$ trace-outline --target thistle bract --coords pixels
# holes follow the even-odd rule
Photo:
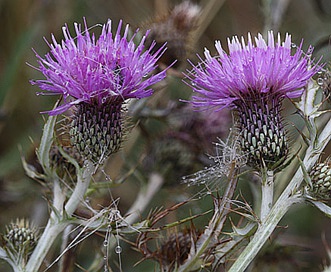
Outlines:
[[[76,114],[72,117],[70,133],[71,144],[76,148],[83,157],[95,162],[100,163],[111,154],[117,151],[120,147],[122,140],[123,131],[122,130],[122,110],[121,112],[122,102],[117,100],[111,100],[106,102],[101,106],[91,103],[81,103],[76,106]]]
[[[64,103],[47,113],[54,115],[60,114],[69,109],[73,108],[73,114],[70,131],[71,141],[85,157],[94,161],[99,161],[101,154],[105,157],[119,149],[122,133],[122,121],[121,114],[123,102],[131,98],[142,98],[150,96],[153,92],[150,86],[165,78],[166,74],[165,70],[155,74],[151,74],[157,66],[157,62],[165,50],[165,46],[161,46],[157,51],[153,50],[154,42],[148,49],[144,48],[144,44],[147,34],[142,37],[137,46],[134,42],[137,32],[130,38],[128,38],[129,26],[126,26],[123,34],[121,34],[122,22],[120,21],[116,33],[113,35],[110,19],[102,28],[99,38],[92,34],[85,21],[84,30],[80,24],[75,23],[76,37],[71,37],[67,26],[62,27],[64,38],[59,44],[52,34],[52,42],[49,46],[51,50],[44,58],[36,54],[40,66],[36,69],[43,73],[46,79],[32,81],[31,84],[36,84],[43,90],[42,94],[62,95]]]
[[[191,81],[190,85],[198,95],[193,96],[192,103],[197,108],[214,108],[218,110],[228,107],[236,110],[238,122],[242,138],[241,145],[243,152],[247,154],[249,164],[257,168],[264,167],[271,169],[278,167],[286,158],[288,151],[284,126],[280,115],[281,109],[281,103],[284,97],[295,98],[301,95],[309,79],[321,68],[317,65],[310,67],[310,56],[313,48],[309,48],[307,53],[302,53],[302,44],[296,48],[296,52],[292,55],[292,47],[291,36],[287,34],[283,43],[278,33],[276,42],[272,32],[268,32],[268,42],[259,34],[255,39],[255,44],[249,33],[247,44],[243,38],[233,37],[231,41],[228,39],[229,54],[225,53],[219,41],[216,42],[218,57],[212,57],[206,48],[205,53],[206,60],[196,66],[188,73],[187,78]]]

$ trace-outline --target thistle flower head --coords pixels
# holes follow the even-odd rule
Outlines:
[[[281,42],[279,33],[275,42],[273,32],[269,31],[268,36],[268,41],[264,40],[261,34],[256,37],[254,43],[249,33],[247,44],[243,38],[233,37],[231,41],[228,39],[229,54],[225,53],[219,41],[216,42],[216,47],[219,57],[212,57],[206,48],[205,53],[206,60],[194,67],[187,77],[191,82],[192,89],[198,94],[192,98],[193,105],[197,108],[207,108],[214,107],[217,111],[227,107],[236,109],[239,129],[242,135],[241,146],[243,152],[248,154],[248,164],[256,168],[267,168],[273,170],[280,166],[286,159],[288,151],[284,126],[280,115],[281,109],[281,103],[284,97],[293,98],[299,97],[308,81],[320,68],[317,64],[309,68],[310,63],[311,47],[305,55],[301,49],[302,44],[297,48],[295,54],[291,53],[292,47],[291,36],[287,34],[284,42]]]
[[[116,33],[112,35],[112,23],[110,19],[102,28],[99,38],[92,34],[84,20],[84,28],[75,22],[76,37],[71,36],[67,25],[63,27],[64,39],[59,44],[53,35],[49,53],[43,58],[37,54],[39,66],[38,70],[43,73],[46,79],[32,81],[32,84],[37,84],[44,94],[62,95],[64,101],[62,105],[48,112],[51,116],[60,114],[72,107],[73,111],[70,127],[70,142],[78,151],[83,158],[99,164],[103,162],[108,156],[119,149],[122,139],[122,104],[129,98],[143,98],[151,95],[153,91],[150,86],[165,78],[167,70],[151,75],[152,71],[157,67],[157,62],[166,49],[164,45],[154,51],[155,42],[145,51],[144,44],[148,33],[143,37],[137,46],[134,42],[137,31],[129,40],[129,25],[126,26],[123,34],[121,34],[122,23],[120,20]]]
[[[156,63],[165,50],[165,45],[161,46],[155,53],[151,53],[155,43],[152,43],[150,47],[144,51],[144,44],[147,34],[143,37],[137,46],[134,42],[135,34],[129,40],[129,25],[126,26],[123,35],[121,35],[122,22],[120,20],[116,33],[112,35],[112,23],[110,19],[106,24],[102,26],[101,35],[97,39],[94,34],[90,34],[90,30],[84,20],[84,29],[80,24],[74,23],[76,36],[72,37],[66,24],[63,28],[63,32],[64,38],[59,44],[52,34],[52,44],[49,44],[50,52],[46,54],[44,58],[37,54],[39,68],[35,68],[44,74],[46,79],[31,81],[32,84],[36,84],[45,92],[41,94],[49,94],[62,95],[64,99],[64,104],[48,112],[51,116],[62,113],[69,108],[82,102],[89,103],[96,102],[99,106],[107,100],[116,98],[124,100],[131,98],[143,98],[151,95],[153,91],[150,86],[162,80],[166,75],[164,71],[146,78],[157,66]]]
[[[177,104],[176,106],[172,105],[168,110],[170,112],[166,119],[168,125],[166,130],[156,137],[150,142],[144,162],[144,167],[146,172],[155,171],[162,174],[165,178],[168,185],[173,183],[178,184],[178,180],[182,177],[192,173],[197,169],[200,169],[202,165],[211,164],[210,155],[215,154],[214,142],[221,138],[225,138],[229,129],[231,121],[231,117],[228,111],[217,112],[213,111],[195,112],[191,104]]]

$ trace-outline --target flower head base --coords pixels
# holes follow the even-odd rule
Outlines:
[[[106,101],[100,106],[96,104],[81,103],[76,106],[76,111],[72,118],[70,126],[70,139],[71,143],[82,156],[83,157],[97,164],[101,164],[109,155],[118,151],[121,145],[123,132],[122,131],[122,100],[115,99],[113,100]]]
[[[81,25],[75,24],[76,38],[71,37],[67,26],[63,27],[64,40],[59,44],[52,35],[53,44],[49,44],[51,51],[43,58],[37,54],[39,65],[36,69],[42,72],[47,79],[32,81],[32,84],[37,84],[44,92],[42,94],[62,95],[64,101],[62,105],[48,112],[51,116],[59,114],[73,107],[73,114],[70,131],[71,142],[84,158],[99,163],[119,149],[122,137],[122,104],[129,98],[143,98],[151,95],[153,91],[150,86],[164,79],[166,75],[165,69],[157,74],[151,74],[157,66],[157,62],[166,49],[164,45],[155,51],[153,42],[148,49],[144,50],[144,43],[148,34],[144,35],[139,44],[135,45],[134,41],[136,34],[128,40],[129,27],[127,25],[122,36],[121,31],[122,22],[120,21],[116,34],[112,35],[111,20],[107,24],[103,25],[100,37],[96,39],[95,35],[90,33],[86,23],[83,31]]]
[[[312,49],[311,47],[305,55],[301,49],[301,45],[296,48],[296,52],[292,55],[292,44],[290,35],[286,35],[285,41],[281,42],[279,33],[275,42],[273,32],[268,32],[268,41],[264,40],[261,34],[256,37],[254,44],[249,34],[247,45],[243,38],[233,37],[232,41],[228,40],[229,54],[225,53],[219,41],[215,42],[219,57],[212,57],[206,48],[205,53],[206,60],[201,64],[194,66],[187,76],[193,89],[199,95],[193,96],[193,105],[197,108],[208,108],[212,107],[220,110],[227,107],[235,109],[238,113],[239,125],[242,135],[242,150],[248,154],[248,163],[257,168],[264,167],[271,169],[278,167],[280,163],[284,161],[288,152],[286,143],[284,127],[281,121],[280,113],[281,109],[281,102],[284,97],[295,98],[301,95],[308,80],[321,68],[317,65],[309,68]]]
[[[286,136],[286,132],[283,125],[282,118],[280,114],[281,110],[280,98],[276,96],[265,97],[261,96],[261,98],[253,101],[246,100],[246,103],[238,104],[237,109],[238,123],[241,141],[240,140],[241,149],[247,157],[248,164],[253,167],[258,169],[262,167],[270,170],[274,170],[281,166],[285,161],[289,152]]]

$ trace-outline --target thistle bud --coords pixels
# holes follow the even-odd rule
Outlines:
[[[55,145],[51,147],[50,153],[50,157],[51,167],[56,170],[57,175],[61,178],[64,179],[68,176],[70,180],[75,180],[76,173],[76,169],[74,165],[67,160],[60,151],[58,146]],[[71,146],[62,146],[63,151],[78,162],[79,166],[83,164],[82,159],[80,155],[76,150],[76,149]]]
[[[163,174],[167,181],[172,184],[176,184],[181,176],[190,174],[194,170],[197,160],[196,155],[186,140],[178,137],[179,133],[169,133],[157,139],[153,142],[149,150],[148,155],[145,160],[144,164],[146,171],[156,171]]]
[[[322,163],[318,163],[313,167],[309,173],[309,174],[311,181],[311,186],[307,186],[308,191],[309,195],[318,199],[325,200],[330,200],[331,198],[331,161],[329,158],[327,161]]]
[[[29,255],[35,247],[37,242],[38,236],[36,228],[30,225],[29,221],[22,219],[17,219],[15,223],[13,222],[6,227],[6,233],[3,235],[4,247],[7,250],[11,253],[10,256],[23,257],[25,261]]]

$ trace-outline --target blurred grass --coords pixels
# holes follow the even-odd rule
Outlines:
[[[49,50],[43,38],[50,39],[50,33],[54,33],[59,41],[62,37],[61,28],[66,22],[72,30],[73,21],[82,22],[82,18],[86,16],[89,26],[106,22],[109,17],[117,24],[118,19],[122,19],[134,28],[141,26],[147,20],[157,13],[163,13],[168,8],[181,1],[159,0],[93,0],[30,0],[22,1],[0,0],[0,159],[0,222],[2,226],[18,216],[32,216],[30,212],[35,211],[35,206],[42,198],[42,193],[31,195],[40,188],[24,176],[20,161],[20,156],[17,146],[22,145],[25,153],[32,153],[33,147],[28,137],[32,137],[37,143],[42,128],[43,122],[39,112],[51,108],[55,98],[45,96],[37,97],[34,93],[38,90],[29,84],[29,80],[42,77],[39,73],[27,66],[26,62],[36,66],[36,59],[31,49],[34,48],[41,56]],[[197,31],[195,50],[191,58],[196,60],[195,51],[202,55],[204,47],[209,48],[211,52],[215,52],[214,45],[214,40],[221,40],[225,46],[227,36],[238,35],[247,36],[247,32],[254,34],[263,31],[266,19],[263,14],[265,1],[255,0],[248,1],[238,0],[218,1],[202,0],[194,2],[200,3],[204,7],[213,7],[202,15],[202,26]],[[325,61],[331,61],[331,48],[329,40],[331,32],[331,1],[315,0],[291,0],[283,16],[278,30],[283,33],[288,32],[292,34],[294,43],[299,43],[304,38],[304,48],[311,44],[317,48],[315,54],[317,58],[323,54]],[[295,217],[310,218],[304,221],[305,229],[301,229],[301,235],[311,237],[316,244],[321,246],[320,233],[330,227],[330,222],[326,220],[321,220],[319,215],[315,216],[316,211],[308,214],[298,211]],[[130,186],[123,186],[123,191],[119,190],[119,194],[123,203],[130,203],[132,199],[125,199],[126,195],[125,190],[130,190]],[[169,193],[163,193],[157,204],[160,205],[169,203]],[[145,264],[141,264],[133,271],[146,271]],[[323,252],[319,252],[319,265],[325,256]],[[286,219],[289,225],[295,224],[289,215]],[[181,96],[179,92],[174,92],[173,97]],[[314,231],[310,232],[309,221]],[[21,206],[19,210],[15,209],[17,205]]]

